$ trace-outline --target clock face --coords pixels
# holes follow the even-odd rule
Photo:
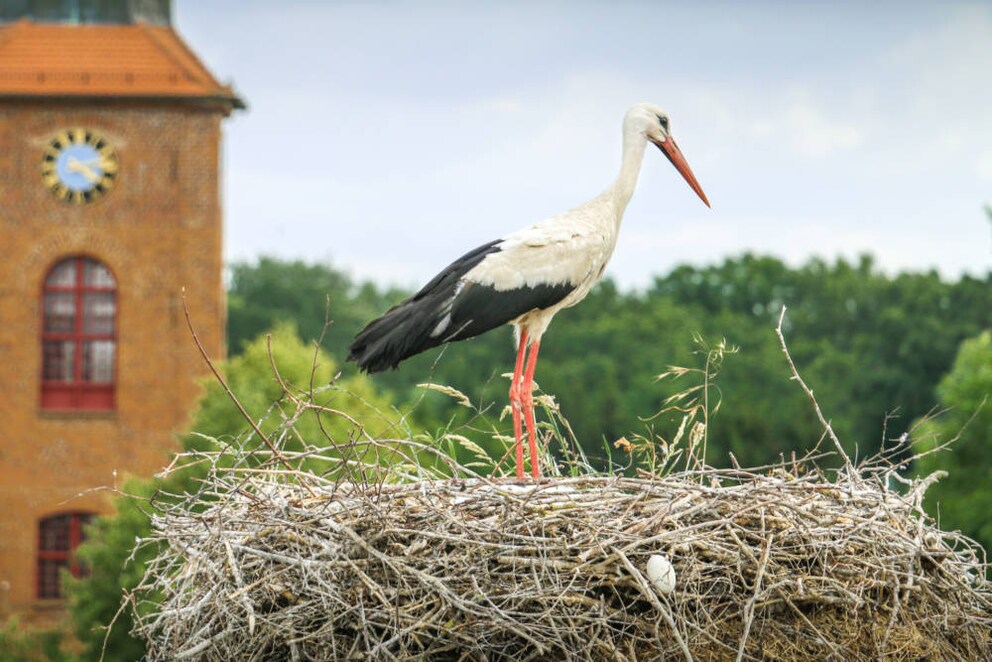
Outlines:
[[[83,204],[98,200],[114,186],[118,172],[118,163],[116,151],[108,139],[96,132],[81,127],[61,131],[50,140],[46,146],[41,165],[44,184],[59,198],[68,203]]]

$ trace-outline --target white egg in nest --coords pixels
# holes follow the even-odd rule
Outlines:
[[[648,560],[646,567],[646,572],[647,576],[657,591],[662,594],[666,595],[673,592],[676,584],[676,575],[674,567],[671,563],[664,555],[652,554]]]

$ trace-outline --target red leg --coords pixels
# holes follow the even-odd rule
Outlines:
[[[540,478],[540,468],[538,454],[533,406],[533,380],[540,344],[540,340],[531,344],[526,370],[521,388],[521,392],[528,435],[532,478]]]
[[[527,332],[521,328],[519,346],[513,375],[509,392],[509,398],[514,427],[516,468],[517,478],[522,479],[524,475],[523,441],[521,419],[521,400],[524,363],[527,344]]]

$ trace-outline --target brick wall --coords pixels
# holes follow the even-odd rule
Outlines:
[[[200,392],[196,379],[207,372],[186,328],[181,299],[183,287],[201,342],[214,358],[224,354],[225,302],[222,283],[222,221],[219,192],[220,111],[192,106],[0,101],[0,592],[9,581],[9,592],[0,603],[30,619],[53,607],[35,599],[37,528],[40,518],[69,511],[109,512],[107,488],[125,474],[149,475],[162,467]],[[41,287],[46,274],[55,262],[73,255],[89,255],[109,266],[117,281],[117,373],[116,406],[112,412],[54,413],[39,409],[41,362]],[[58,130],[78,126],[94,129],[113,141],[119,158],[119,178],[111,192],[93,203],[76,207],[57,199],[42,183],[40,164],[45,143]]]

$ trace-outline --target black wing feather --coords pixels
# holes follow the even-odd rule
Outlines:
[[[474,283],[467,283],[455,299],[452,306],[452,333],[445,336],[444,341],[451,341],[467,339],[504,324],[531,310],[548,308],[564,299],[576,287],[569,283],[526,287],[509,290],[498,290],[491,286]]]
[[[358,333],[350,346],[348,360],[357,362],[360,369],[370,373],[396,367],[402,360],[447,342],[467,339],[504,324],[531,310],[546,308],[560,302],[576,287],[569,283],[528,287],[498,291],[494,287],[462,280],[466,275],[489,255],[500,251],[501,240],[496,240],[471,251],[451,264],[414,295],[393,307]],[[445,324],[447,314],[451,319]]]

